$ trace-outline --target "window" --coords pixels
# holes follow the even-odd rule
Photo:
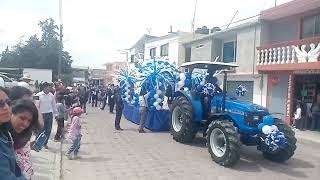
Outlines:
[[[223,44],[223,62],[229,63],[232,62],[236,62],[236,41],[231,41],[233,42],[228,42]]]
[[[150,57],[153,58],[156,56],[156,48],[151,48],[150,51]]]
[[[191,47],[187,48],[185,50],[185,62],[190,62],[191,60]]]
[[[197,46],[196,45],[196,49],[201,48],[205,45],[201,44]]]
[[[302,23],[302,38],[306,38],[311,37],[320,36],[320,15],[316,15],[318,16],[312,16],[303,18]]]
[[[161,48],[160,56],[168,56],[169,52],[169,44],[164,44],[166,45],[162,45]]]
[[[131,55],[131,63],[134,63],[134,55]]]

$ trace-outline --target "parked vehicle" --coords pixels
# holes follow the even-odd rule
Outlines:
[[[10,88],[14,86],[17,86],[18,84],[18,82],[13,80],[6,76],[2,74],[0,74],[0,86],[3,87]]]
[[[191,143],[200,129],[207,140],[208,150],[213,160],[217,163],[223,166],[231,166],[237,163],[240,157],[240,145],[257,146],[258,150],[262,151],[264,157],[272,161],[279,162],[285,161],[292,157],[296,148],[296,141],[295,134],[284,121],[273,117],[266,108],[249,102],[237,100],[236,98],[227,96],[226,86],[227,78],[227,70],[238,67],[234,64],[217,62],[197,61],[199,62],[188,62],[181,65],[187,73],[185,82],[189,81],[188,85],[184,85],[184,88],[179,87],[174,96],[174,100],[172,109],[171,128],[171,133],[173,137],[177,142],[186,143]],[[207,71],[205,81],[206,82],[198,83],[191,77],[195,70],[201,69]],[[209,82],[219,73],[224,73],[223,90],[213,82]],[[214,93],[209,93],[209,88],[218,90]]]

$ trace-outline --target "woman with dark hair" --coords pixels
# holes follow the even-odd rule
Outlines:
[[[9,96],[12,101],[19,99],[32,99],[32,92],[27,88],[20,86],[15,86],[10,89],[10,91]]]
[[[22,173],[27,179],[31,179],[33,172],[31,160],[30,145],[30,140],[32,135],[35,131],[39,129],[38,116],[38,111],[35,105],[31,100],[20,99],[13,102],[12,109],[12,114],[10,122],[11,126],[10,132],[11,132],[14,143],[14,147],[16,159],[18,165],[22,171]]]
[[[20,169],[16,166],[16,162],[13,147],[13,142],[12,137],[9,131],[9,123],[11,116],[12,111],[11,110],[11,102],[8,96],[8,93],[4,88],[0,87],[0,175],[1,179],[10,180],[22,180],[26,179],[22,176]]]

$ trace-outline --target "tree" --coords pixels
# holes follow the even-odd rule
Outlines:
[[[1,53],[0,65],[1,67],[24,68],[33,68],[52,69],[53,73],[53,81],[57,80],[58,68],[59,54],[60,56],[59,48],[60,50],[59,34],[58,33],[59,29],[52,18],[49,18],[44,21],[40,21],[38,25],[41,29],[41,39],[36,35],[31,36],[27,41],[19,43],[12,47],[10,51],[8,47]],[[71,81],[71,76],[72,71],[71,66],[72,62],[71,55],[66,51],[62,51],[61,66],[62,80],[67,82]]]

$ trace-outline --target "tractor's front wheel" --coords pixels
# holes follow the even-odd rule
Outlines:
[[[227,120],[219,120],[211,122],[207,130],[207,140],[208,150],[211,155],[212,159],[217,163],[223,166],[229,167],[235,164],[239,160],[240,156],[240,140],[237,131],[232,122],[231,122]]]
[[[170,130],[173,137],[177,142],[185,143],[189,143],[193,141],[197,132],[199,125],[195,122],[193,121],[194,111],[193,113],[193,108],[191,104],[188,100],[188,99],[182,96],[176,99],[173,103],[173,108],[171,122],[171,126]]]
[[[288,142],[288,145],[286,149],[281,149],[276,153],[263,152],[263,157],[271,161],[278,162],[283,162],[289,159],[294,155],[294,151],[296,150],[296,144],[297,140],[295,137],[295,132],[284,122],[280,119],[276,118],[274,120],[274,125],[276,125],[281,132],[283,132]]]

